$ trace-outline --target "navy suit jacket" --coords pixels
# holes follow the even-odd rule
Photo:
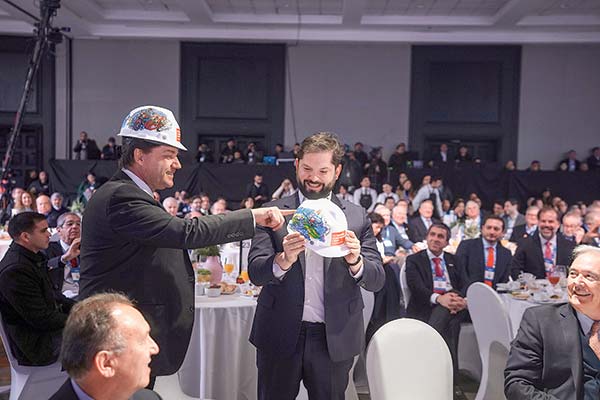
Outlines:
[[[408,221],[409,229],[408,231],[409,239],[414,243],[420,242],[426,239],[427,233],[427,229],[418,212],[415,217],[412,218]],[[431,217],[432,223],[440,222],[437,218]]]
[[[69,378],[49,400],[79,400],[79,399],[72,386]],[[147,389],[140,389],[131,396],[129,400],[161,400],[162,398],[159,394],[151,390]]]
[[[545,400],[583,400],[583,370],[582,349],[579,334],[580,328],[578,320],[572,307],[568,304],[560,305],[547,305],[529,308],[525,312],[518,333],[512,344],[505,371],[505,382],[504,386],[507,399],[516,400],[536,399]]]
[[[361,242],[361,254],[364,264],[362,277],[358,280],[351,276],[348,266],[343,257],[331,258],[324,258],[324,300],[326,337],[330,358],[335,362],[349,359],[364,350],[364,330],[362,312],[364,307],[360,287],[373,292],[379,291],[384,286],[385,274],[370,223],[362,207],[332,196],[331,201],[338,205],[347,217],[348,229],[353,231]],[[304,300],[305,258],[303,252],[280,281],[273,275],[273,263],[276,254],[283,251],[282,241],[287,232],[285,228],[276,231],[258,226],[250,251],[248,270],[251,281],[255,284],[263,287],[259,297],[250,338],[251,343],[259,350],[281,357],[289,356],[295,351],[301,328]],[[276,206],[282,209],[296,209],[299,204],[299,196],[295,195],[271,202],[267,206]]]
[[[455,254],[457,265],[465,278],[465,291],[472,283],[479,282],[484,282],[484,267],[486,262],[484,255],[483,238],[476,238],[478,239],[462,240]],[[497,283],[507,282],[510,274],[510,265],[512,258],[511,252],[499,243],[497,243],[496,250],[495,270],[493,282],[493,287],[495,290]]]
[[[514,227],[510,238],[509,237],[509,241],[516,243],[519,245],[523,240],[530,236],[527,232],[526,227],[526,225],[520,225]],[[535,232],[534,230],[534,236],[537,232],[537,228]]]
[[[406,258],[406,272],[407,284],[411,291],[411,295],[409,303],[407,307],[407,317],[414,318],[426,322],[429,320],[434,305],[429,301],[433,292],[433,277],[431,269],[431,264],[426,249],[419,252],[411,255]],[[463,283],[463,278],[452,254],[444,252],[443,256],[453,289],[464,296]]]
[[[546,278],[546,274],[541,245],[540,234],[536,234],[524,239],[518,247],[512,260],[511,267],[511,275],[515,280],[521,271],[533,274],[540,279]],[[556,265],[562,265],[567,266],[570,264],[570,260],[575,244],[575,243],[565,238],[559,233],[557,233],[557,246]]]

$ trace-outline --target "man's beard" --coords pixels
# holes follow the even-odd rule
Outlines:
[[[332,191],[335,184],[335,181],[330,182],[329,184],[323,184],[323,188],[318,191],[312,191],[308,189],[305,182],[301,182],[297,179],[298,188],[305,198],[309,199],[314,200],[327,197]]]

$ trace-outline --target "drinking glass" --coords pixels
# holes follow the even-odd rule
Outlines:
[[[226,272],[227,278],[230,282],[232,279],[231,275],[235,267],[233,263],[227,261],[227,258],[223,267],[225,274]]]

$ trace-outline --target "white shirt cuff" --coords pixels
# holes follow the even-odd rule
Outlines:
[[[430,302],[434,305],[437,305],[437,298],[441,295],[438,293],[433,293],[430,298]]]
[[[353,274],[351,269],[349,268],[348,270],[350,274],[355,280],[359,280],[362,277],[364,269],[364,259],[361,263],[361,264],[360,268],[356,274]]]
[[[273,273],[275,277],[276,278],[280,280],[284,277],[287,272],[287,270],[283,270],[275,261],[273,264]]]

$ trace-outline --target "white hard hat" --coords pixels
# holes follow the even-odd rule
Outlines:
[[[139,107],[131,111],[125,118],[123,122],[118,136],[134,138],[156,142],[175,147],[182,150],[188,151],[181,143],[181,135],[180,128],[172,112],[167,109],[155,106],[148,105]]]

